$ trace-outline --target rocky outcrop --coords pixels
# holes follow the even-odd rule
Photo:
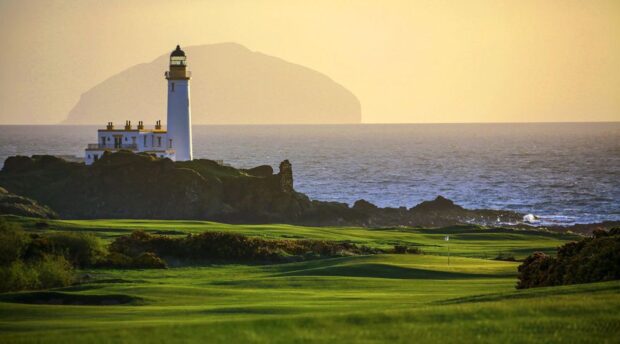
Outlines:
[[[290,193],[294,192],[293,185],[293,181],[292,164],[287,160],[285,160],[280,163],[279,169],[280,183],[280,187],[281,191],[286,193]]]
[[[15,215],[39,218],[47,218],[51,219],[59,217],[53,210],[46,206],[42,205],[31,199],[13,194],[9,193],[6,189],[0,187],[0,215]]]
[[[277,175],[269,165],[244,170],[221,165],[214,161],[204,159],[182,162],[173,162],[168,159],[160,159],[147,155],[122,151],[111,154],[106,154],[91,166],[70,162],[51,156],[11,157],[6,160],[0,175],[0,183],[16,193],[33,199],[54,209],[62,218],[138,218],[161,219],[204,219],[234,223],[285,223],[311,225],[393,226],[443,226],[464,223],[492,224],[518,221],[524,215],[511,212],[492,210],[467,210],[440,196],[432,201],[424,202],[412,208],[380,208],[366,200],[359,200],[351,207],[344,203],[311,200],[294,189],[292,164],[287,160],[281,162]]]

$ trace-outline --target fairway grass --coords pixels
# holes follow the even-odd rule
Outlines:
[[[37,294],[38,299],[59,302],[63,300],[108,300],[111,305],[74,305],[28,304],[23,300],[33,300],[33,291],[0,295],[0,343],[104,343],[117,342],[134,343],[207,342],[225,343],[358,342],[517,343],[529,342],[614,343],[620,336],[620,281],[515,291],[517,262],[491,260],[500,252],[521,258],[536,250],[551,252],[558,246],[576,237],[543,232],[480,229],[474,225],[441,229],[410,229],[319,228],[282,225],[230,225],[197,221],[143,221],[123,220],[51,221],[46,231],[64,230],[91,231],[108,240],[136,229],[143,229],[151,232],[166,231],[180,235],[205,231],[226,231],[270,238],[307,238],[355,242],[370,246],[387,248],[395,244],[416,245],[424,251],[423,255],[382,255],[344,257],[269,265],[218,264],[177,267],[164,270],[87,270],[92,282],[54,290],[52,294]],[[37,230],[33,219],[11,218],[30,230]],[[132,302],[120,305],[120,295]],[[447,244],[450,244],[451,258],[448,266]],[[442,238],[450,234],[451,240],[447,243]]]

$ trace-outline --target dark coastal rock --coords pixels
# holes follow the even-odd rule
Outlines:
[[[353,209],[358,211],[365,212],[373,212],[379,209],[377,206],[363,199],[360,199],[355,202],[353,206]]]
[[[105,155],[90,167],[51,156],[16,157],[8,158],[0,175],[0,184],[14,192],[51,207],[63,218],[137,218],[160,219],[203,219],[233,223],[285,223],[322,226],[335,225],[368,226],[443,226],[466,223],[495,224],[499,221],[503,222],[518,221],[523,215],[518,213],[492,210],[467,210],[440,196],[432,201],[423,202],[412,208],[381,208],[365,200],[359,200],[351,207],[344,203],[311,200],[294,189],[292,164],[286,159],[279,166],[279,172],[275,175],[270,165],[243,170],[223,165],[211,160],[203,159],[181,162],[174,162],[168,159],[161,159],[145,154],[133,154],[127,150]]]
[[[453,201],[447,199],[440,195],[441,196],[437,196],[435,200],[422,202],[411,209],[414,212],[442,212],[461,211],[465,210],[461,206],[455,205]]]
[[[283,160],[280,164],[279,168],[280,184],[281,191],[288,193],[293,193],[293,181],[292,164],[287,160]]]
[[[273,169],[271,166],[267,165],[262,165],[250,169],[244,170],[247,174],[258,177],[267,177],[272,175],[273,173]]]
[[[9,193],[6,189],[0,187],[0,215],[15,215],[39,218],[46,218],[51,219],[58,218],[58,216],[53,210],[46,206],[40,204],[32,199]]]

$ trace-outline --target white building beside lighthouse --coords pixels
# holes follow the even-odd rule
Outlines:
[[[84,162],[89,165],[101,158],[105,152],[112,152],[122,150],[152,154],[160,158],[169,158],[176,161],[183,161],[192,160],[192,143],[189,81],[192,74],[187,70],[186,55],[177,44],[176,49],[171,53],[169,69],[165,74],[168,84],[167,130],[162,128],[161,121],[157,121],[152,129],[146,129],[140,120],[135,128],[128,119],[123,127],[117,128],[112,122],[108,122],[105,129],[99,129],[97,143],[90,144],[86,147]]]

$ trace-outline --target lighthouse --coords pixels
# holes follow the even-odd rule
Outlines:
[[[190,99],[190,84],[191,72],[187,70],[187,62],[185,53],[178,44],[176,48],[171,54],[170,59],[169,70],[165,74],[168,84],[167,123],[167,137],[171,146],[175,151],[176,161],[183,161],[192,160],[192,137],[191,122]]]
[[[105,129],[98,129],[97,142],[88,144],[85,150],[84,161],[86,165],[91,165],[100,159],[107,153],[122,151],[131,151],[137,153],[146,153],[161,159],[166,158],[176,161],[185,161],[192,160],[192,140],[189,81],[192,74],[187,70],[186,55],[178,44],[176,48],[170,55],[169,71],[164,72],[168,83],[167,130],[163,128],[160,119],[156,122],[154,128],[150,129],[145,128],[143,121],[138,121],[138,125],[133,127],[130,120],[126,120],[124,126],[115,126],[113,122],[108,122]]]

